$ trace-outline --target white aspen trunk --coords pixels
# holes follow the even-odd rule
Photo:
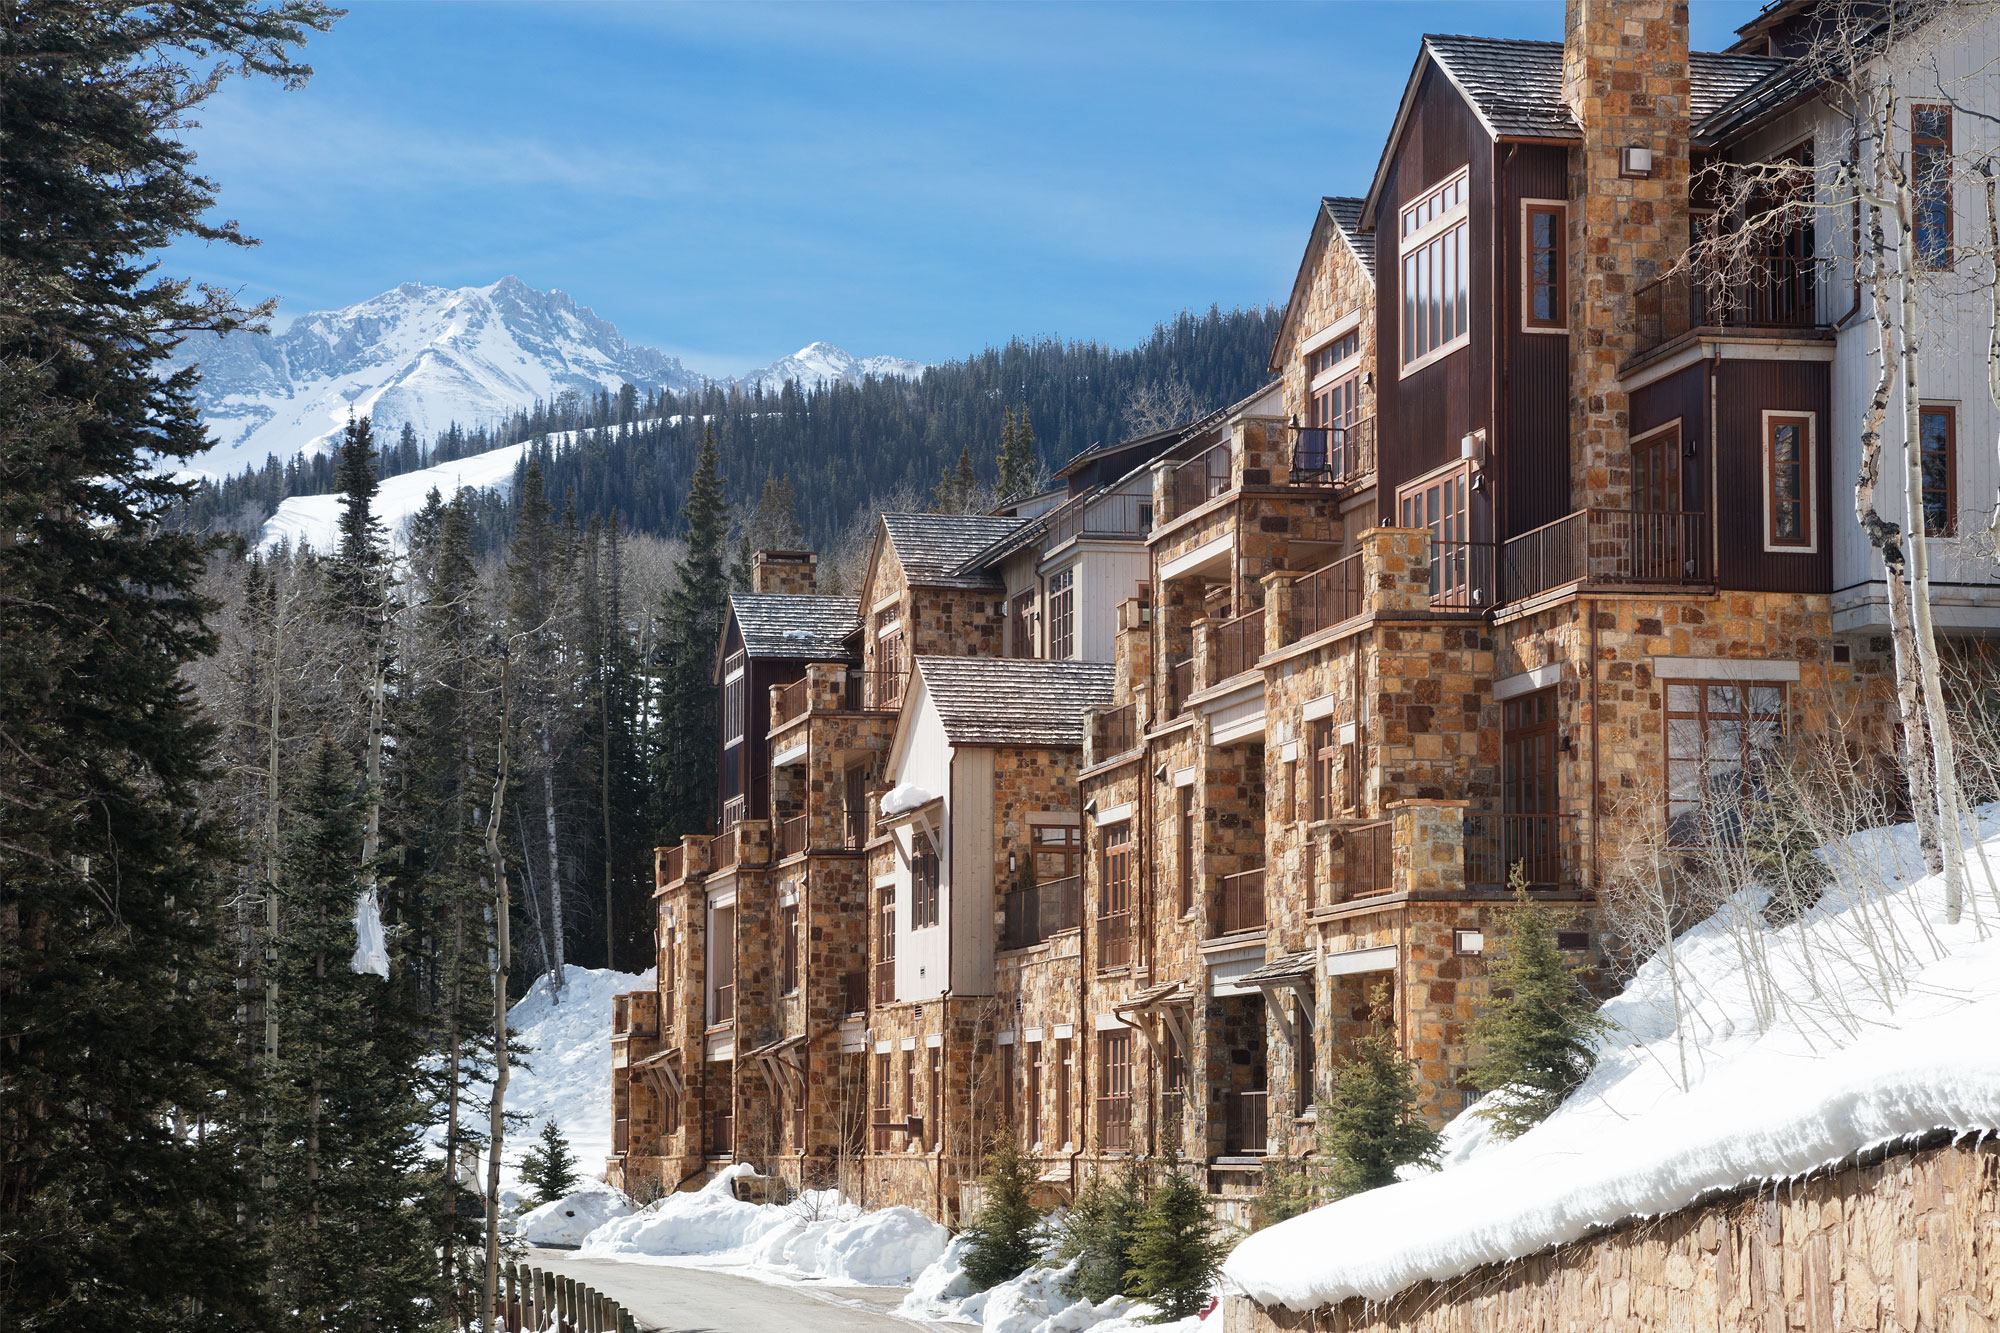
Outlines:
[[[2000,408],[2000,206],[1996,206],[1996,178],[1991,160],[1982,164],[1989,250],[1988,261],[1995,271],[1988,287],[1990,302],[1988,361],[1989,394],[1996,406]],[[1988,526],[1989,549],[1996,559],[2000,559],[2000,505],[1995,505]],[[2000,436],[1995,437],[1996,464],[2000,464]]]
[[[549,875],[550,954],[551,972],[550,994],[559,1000],[564,982],[564,926],[558,833],[554,799],[553,764],[549,734],[549,719],[545,712],[538,729],[545,808],[545,822]]]
[[[485,1333],[496,1333],[496,1294],[499,1271],[498,1214],[502,1149],[504,1140],[504,1108],[509,1069],[507,1042],[507,996],[510,955],[508,886],[499,834],[509,772],[509,666],[503,657],[501,681],[502,710],[497,767],[486,831],[486,851],[494,886],[495,945],[494,956],[494,1081],[491,1095],[485,1212],[486,1235],[482,1311]]]

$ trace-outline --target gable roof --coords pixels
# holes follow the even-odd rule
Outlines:
[[[817,661],[847,661],[851,656],[843,640],[860,626],[858,603],[855,599],[815,595],[732,593],[729,599],[730,610],[741,633],[747,656],[754,658]]]
[[[1114,667],[1110,663],[979,657],[919,657],[913,663],[949,739],[953,745],[1081,747],[1084,739],[1083,710],[1112,703]]]
[[[990,573],[963,570],[967,562],[986,548],[1027,522],[1015,517],[967,514],[920,514],[900,513],[882,515],[883,529],[910,585],[936,587],[992,588],[998,580]]]
[[[1304,306],[1310,277],[1329,239],[1337,234],[1371,278],[1375,272],[1375,236],[1360,229],[1363,199],[1344,196],[1326,196],[1321,199],[1318,212],[1267,360],[1267,372],[1282,375],[1279,352]]]

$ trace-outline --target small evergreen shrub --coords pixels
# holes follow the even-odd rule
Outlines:
[[[1131,1261],[1125,1275],[1127,1293],[1152,1303],[1161,1311],[1154,1322],[1166,1322],[1197,1314],[1205,1303],[1226,1251],[1203,1190],[1171,1163],[1165,1183],[1152,1190],[1140,1215],[1131,1248]]]
[[[1145,1207],[1143,1184],[1135,1166],[1115,1177],[1095,1176],[1083,1187],[1064,1220],[1058,1254],[1061,1261],[1079,1260],[1077,1268],[1064,1282],[1065,1295],[1095,1303],[1126,1293],[1128,1271],[1132,1268],[1139,1221]]]
[[[576,1161],[556,1122],[552,1119],[544,1123],[538,1144],[530,1149],[524,1157],[520,1171],[521,1180],[533,1188],[536,1204],[547,1204],[572,1193],[580,1183],[576,1171]]]
[[[1322,1179],[1326,1198],[1335,1199],[1394,1183],[1398,1168],[1412,1164],[1436,1165],[1440,1136],[1420,1117],[1413,1066],[1396,1052],[1386,1021],[1386,989],[1378,986],[1374,998],[1376,1029],[1358,1040],[1352,1053],[1334,1063],[1329,1097],[1319,1108],[1320,1143],[1326,1162]]]
[[[1596,1064],[1595,1037],[1609,1027],[1582,985],[1575,966],[1559,949],[1551,912],[1528,896],[1521,867],[1517,864],[1511,877],[1518,904],[1508,910],[1500,954],[1492,967],[1493,998],[1473,1026],[1471,1041],[1484,1050],[1483,1059],[1467,1073],[1468,1082],[1488,1094],[1477,1111],[1503,1139],[1516,1137],[1551,1114],[1587,1077]]]
[[[982,1205],[963,1232],[967,1243],[963,1269],[976,1290],[984,1290],[1024,1273],[1040,1256],[1038,1232],[1044,1215],[1032,1202],[1033,1174],[1011,1134],[1002,1134],[986,1157],[981,1174]]]
[[[1265,1158],[1263,1164],[1264,1189],[1251,1200],[1250,1208],[1253,1230],[1259,1230],[1311,1210],[1327,1200],[1323,1166],[1318,1161],[1292,1157],[1288,1155],[1272,1155]]]

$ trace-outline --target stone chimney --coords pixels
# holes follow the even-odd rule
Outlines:
[[[757,550],[752,557],[752,592],[796,595],[813,595],[816,591],[817,553],[806,551]]]
[[[1571,368],[1572,500],[1577,507],[1628,508],[1632,502],[1626,395],[1618,387],[1618,371],[1638,345],[1633,295],[1673,267],[1688,242],[1690,72],[1687,0],[1567,0],[1563,97],[1582,130],[1582,144],[1571,153],[1568,231]]]

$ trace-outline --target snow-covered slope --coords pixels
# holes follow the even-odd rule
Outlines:
[[[447,289],[411,282],[342,310],[302,314],[278,335],[197,336],[183,344],[177,361],[198,363],[204,373],[197,399],[215,444],[182,465],[186,472],[219,478],[262,465],[267,457],[320,452],[337,437],[351,414],[371,416],[378,434],[393,439],[408,422],[427,447],[451,422],[469,428],[494,422],[539,400],[552,401],[567,390],[590,394],[631,383],[642,390],[695,388],[707,381],[664,352],[628,342],[616,327],[560,290],[539,291],[510,276],[488,286]],[[722,383],[778,387],[785,381],[858,380],[865,375],[917,375],[922,364],[895,357],[857,358],[827,343],[815,342],[791,356]]]
[[[1603,1011],[1618,1026],[1602,1040],[1598,1070],[1552,1117],[1511,1143],[1488,1142],[1468,1111],[1447,1132],[1454,1146],[1447,1168],[1329,1205],[1248,1237],[1224,1265],[1227,1279],[1257,1301],[1303,1310],[1357,1296],[1381,1300],[1422,1279],[1448,1279],[1480,1265],[1534,1253],[1626,1219],[1673,1212],[1714,1193],[1805,1173],[1869,1147],[1936,1131],[2000,1131],[2000,1017],[2000,906],[1977,852],[1968,855],[1967,891],[1981,897],[1955,926],[1943,922],[1941,879],[1924,876],[1914,828],[1905,825],[1858,835],[1824,851],[1837,879],[1817,906],[1792,925],[1774,928],[1762,922],[1762,891],[1745,889],[1676,943],[1672,971],[1656,956]],[[1982,810],[1985,862],[2000,874],[2000,805]]]
[[[460,489],[510,488],[517,463],[528,446],[523,443],[390,477],[380,484],[373,510],[399,551],[404,545],[404,524],[422,508],[430,491],[435,487],[447,501]],[[338,545],[337,531],[342,494],[291,497],[284,500],[260,533],[259,547],[267,550],[282,541],[295,547],[308,544],[321,553],[331,552]]]

